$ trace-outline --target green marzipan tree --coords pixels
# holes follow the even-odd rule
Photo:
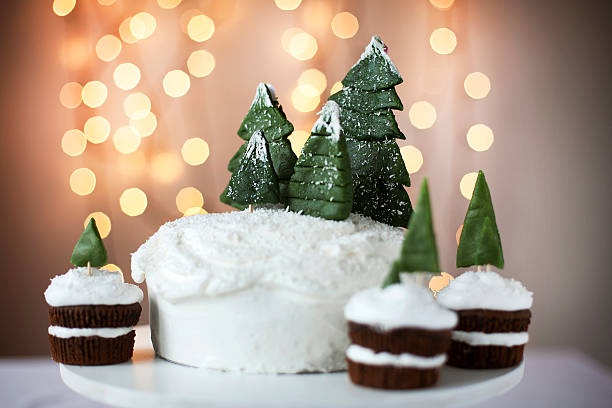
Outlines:
[[[400,272],[421,272],[440,273],[438,253],[433,225],[430,198],[428,188],[428,182],[426,178],[422,182],[419,198],[415,209],[409,223],[407,231],[404,238],[399,258],[393,263],[389,272],[383,283],[383,288],[391,284],[400,283]]]
[[[340,111],[337,103],[333,101],[328,101],[323,108],[319,118],[315,124],[299,158],[289,184],[288,197],[289,210],[332,220],[342,220],[348,217],[352,209],[353,195],[351,176],[351,165],[345,140],[340,123]]]
[[[396,67],[386,53],[386,47],[378,36],[374,36],[357,63],[351,68],[342,82],[344,87],[341,91],[331,95],[329,99],[337,102],[342,110],[340,119],[347,142],[347,147],[351,162],[354,200],[353,211],[394,226],[407,227],[412,211],[412,205],[404,186],[410,186],[410,177],[395,139],[405,139],[394,117],[393,110],[403,110],[403,105],[394,88],[403,81]]]
[[[237,134],[246,141],[233,156],[228,165],[228,170],[233,173],[237,170],[246,150],[247,144],[252,134],[258,130],[262,130],[267,141],[272,162],[279,181],[280,194],[282,203],[286,203],[287,189],[288,183],[293,171],[297,158],[287,138],[293,131],[294,127],[287,119],[271,85],[270,84],[260,83],[257,88],[255,96],[249,111],[243,120]],[[231,205],[229,202],[224,201],[222,196],[221,201]]]
[[[273,165],[268,148],[268,144],[262,130],[257,130],[252,135],[247,145],[246,150],[240,162],[238,169],[231,175],[229,183],[225,190],[221,196],[221,200],[239,209],[245,209],[251,204],[276,204],[280,202],[279,183]]]
[[[493,265],[501,269],[504,267],[504,259],[500,236],[497,225],[489,188],[484,173],[480,169],[477,179],[474,190],[465,218],[459,244],[457,251],[456,264],[457,267],[469,267],[475,265]]]
[[[79,267],[85,267],[89,264],[94,267],[100,267],[106,265],[108,260],[107,252],[105,248],[94,218],[91,218],[88,224],[79,239],[73,250],[70,260],[73,265]]]

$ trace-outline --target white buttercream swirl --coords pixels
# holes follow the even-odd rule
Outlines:
[[[53,336],[61,338],[84,337],[96,336],[106,338],[115,338],[127,334],[133,330],[133,327],[105,328],[68,328],[60,326],[49,326],[48,333]]]
[[[490,333],[478,332],[452,331],[452,339],[456,341],[463,342],[473,346],[486,346],[493,345],[510,347],[527,343],[529,338],[528,332],[506,332]]]
[[[355,362],[372,365],[389,365],[399,367],[410,367],[424,369],[440,367],[446,362],[446,354],[442,354],[430,357],[426,357],[415,355],[410,353],[392,354],[388,352],[375,352],[368,348],[353,344],[347,349],[346,354],[347,358]]]

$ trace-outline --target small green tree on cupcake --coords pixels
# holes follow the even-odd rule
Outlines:
[[[491,265],[503,269],[504,265],[504,259],[500,236],[497,226],[489,188],[484,173],[480,169],[477,179],[474,190],[465,218],[457,252],[456,263],[456,267],[464,267],[477,266],[479,271],[484,264],[489,269]]]
[[[231,205],[236,208],[243,210],[248,207],[252,210],[252,205],[259,204],[276,204],[280,202],[279,183],[273,165],[268,148],[268,144],[262,130],[257,130],[251,136],[237,170],[231,175],[229,183],[225,190],[220,197],[222,201]]]
[[[91,218],[89,222],[78,241],[73,250],[70,260],[73,265],[77,267],[88,267],[88,274],[91,275],[91,267],[101,267],[107,264],[108,256],[94,218]]]
[[[425,177],[421,186],[419,198],[414,212],[411,217],[403,242],[399,258],[393,263],[389,272],[383,283],[383,288],[396,283],[400,283],[400,273],[406,272],[416,274],[416,282],[422,284],[426,274],[440,272],[438,253],[433,225],[430,200],[427,180]]]

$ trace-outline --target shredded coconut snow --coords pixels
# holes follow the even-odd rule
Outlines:
[[[323,107],[321,111],[318,113],[319,117],[313,127],[312,132],[317,132],[321,129],[324,129],[328,134],[329,132],[333,141],[338,141],[342,130],[340,123],[340,106],[334,101],[328,101]]]
[[[266,141],[261,130],[256,130],[253,134],[248,143],[245,154],[245,158],[248,159],[252,157],[255,153],[255,159],[259,161],[268,161],[268,152],[266,146]]]
[[[366,47],[360,58],[353,66],[355,66],[365,59],[370,56],[378,57],[382,57],[390,69],[399,76],[401,76],[397,68],[392,61],[385,50],[385,46],[379,36],[376,35],[372,37],[370,43]]]
[[[275,91],[272,85],[261,82],[258,86],[253,100],[251,105],[251,109],[254,105],[258,104],[261,106],[270,107],[274,107],[274,102],[277,102],[277,99]],[[270,95],[272,98],[271,100]]]

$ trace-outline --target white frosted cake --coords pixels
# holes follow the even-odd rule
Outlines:
[[[349,343],[343,309],[349,298],[359,290],[379,284],[399,250],[404,231],[355,214],[343,221],[332,221],[298,214],[279,209],[257,209],[252,214],[248,211],[190,216],[167,223],[132,255],[132,277],[137,283],[146,279],[150,305],[150,320],[153,344],[158,355],[168,360],[187,365],[233,371],[268,373],[327,372],[346,369],[344,352]]]

